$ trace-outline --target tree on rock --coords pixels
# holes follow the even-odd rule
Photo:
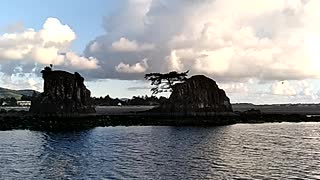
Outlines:
[[[187,77],[186,77],[189,71],[188,69],[188,71],[180,73],[175,71],[163,74],[159,73],[153,73],[145,74],[145,79],[151,81],[151,85],[155,86],[151,89],[152,93],[153,94],[157,94],[163,92],[171,92],[174,84],[183,82],[187,80]]]

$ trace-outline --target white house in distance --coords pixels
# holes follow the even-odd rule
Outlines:
[[[31,101],[17,101],[17,105],[20,106],[31,106]]]

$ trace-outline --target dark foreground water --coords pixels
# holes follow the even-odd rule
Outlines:
[[[0,179],[135,179],[228,179],[237,178],[260,179],[287,179],[291,178],[320,179],[320,123],[278,123],[273,124],[239,124],[230,126],[206,128],[192,127],[120,127],[98,128],[88,131],[73,133],[48,133],[23,130],[9,131],[0,131]]]

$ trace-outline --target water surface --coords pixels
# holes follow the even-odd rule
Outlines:
[[[204,128],[196,127],[119,127],[97,128],[87,131],[68,133],[51,133],[30,131],[26,130],[0,131],[0,179],[141,179],[228,179],[235,178],[258,179],[287,179],[291,178],[308,179],[320,179],[320,123],[275,123],[273,124],[238,124],[230,126]]]

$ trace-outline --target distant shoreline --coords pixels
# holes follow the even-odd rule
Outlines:
[[[197,126],[206,127],[230,125],[240,123],[247,123],[251,124],[256,123],[295,122],[320,122],[320,116],[310,116],[292,113],[290,114],[272,114],[268,113],[254,114],[235,114],[237,113],[221,114],[217,113],[213,115],[199,115],[195,116],[191,115],[186,115],[167,113],[156,113],[136,112],[112,114],[82,114],[56,115],[34,114],[24,111],[8,111],[8,112],[0,114],[0,130],[5,130],[24,129],[40,131],[78,131],[97,127],[118,126]]]
[[[235,112],[243,112],[252,109],[260,110],[262,114],[290,114],[313,115],[320,115],[320,104],[271,104],[257,105],[245,103],[240,103],[242,104],[232,104],[233,110]],[[148,110],[153,108],[157,106],[138,105],[134,105],[136,106],[96,106],[96,108],[97,114],[102,115],[116,114],[121,113],[136,112]],[[26,111],[30,110],[28,106],[1,106],[0,109],[11,110],[16,110],[20,111],[21,110]]]

